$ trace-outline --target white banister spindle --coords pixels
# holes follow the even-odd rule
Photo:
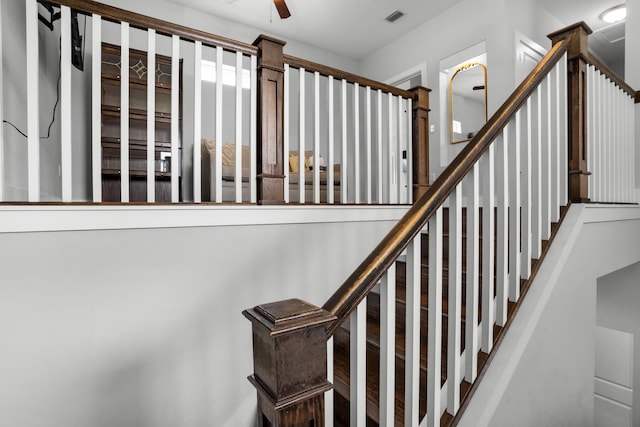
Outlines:
[[[460,393],[461,373],[460,366],[461,362],[462,292],[462,190],[462,184],[458,184],[449,197],[449,266],[448,289],[448,305],[447,380],[448,386],[447,409],[450,414],[455,415],[459,409],[460,401]]]
[[[552,103],[550,74],[541,82],[542,94],[542,109],[543,113],[542,120],[542,138],[543,142],[542,149],[542,189],[541,194],[542,198],[541,205],[541,229],[542,231],[541,235],[543,240],[548,240],[551,235],[551,206],[552,166],[551,150],[552,144]]]
[[[193,200],[196,204],[201,202],[201,152],[200,148],[202,128],[202,85],[201,72],[202,68],[201,64],[202,60],[202,43],[196,40],[194,48],[194,91],[193,106],[194,110],[193,137]],[[215,158],[215,171],[218,172],[218,160],[222,158],[221,145],[217,133],[218,124],[217,117],[219,114],[216,101],[216,123]],[[217,174],[214,179],[215,183],[211,188],[215,188],[215,196],[216,202],[219,195],[217,188]],[[221,82],[221,74],[216,74],[217,82]],[[218,95],[218,89],[216,84],[216,98]]]
[[[285,63],[284,65],[283,108],[283,152],[285,153],[284,175],[284,200],[287,205],[290,201],[289,187],[290,189],[290,165],[289,161],[290,141],[290,65]]]
[[[441,369],[442,327],[442,238],[442,207],[439,207],[429,221],[429,234],[428,273],[429,277],[428,296],[427,367],[427,411],[426,418],[428,427],[440,426],[441,404]]]
[[[377,203],[383,203],[383,132],[383,106],[382,108],[383,100],[382,92],[379,88],[377,92],[377,161],[377,197],[376,199]]]
[[[532,184],[531,207],[531,216],[532,220],[531,233],[531,240],[532,244],[531,253],[533,259],[540,259],[542,251],[541,224],[542,207],[541,209],[542,175],[542,109],[541,105],[542,97],[542,92],[539,85],[533,95],[532,120],[533,124],[532,147],[531,178]]]
[[[350,321],[350,426],[361,427],[366,427],[366,325],[367,303],[365,297],[351,316]]]
[[[531,239],[532,229],[532,135],[533,131],[532,114],[532,109],[533,105],[531,96],[526,101],[526,111],[524,117],[521,151],[522,150],[521,176],[522,178],[521,211],[521,275],[522,279],[529,280],[531,273],[531,265],[532,243]]]
[[[236,74],[235,78],[236,82],[235,93],[235,152],[236,156],[235,161],[235,175],[234,179],[235,189],[235,203],[242,203],[243,199],[242,193],[243,183],[242,170],[243,160],[242,156],[243,138],[242,132],[243,126],[243,109],[242,105],[243,77],[243,54],[240,52],[236,52],[236,63],[235,68]]]
[[[26,57],[27,91],[27,131],[27,146],[28,202],[40,202],[40,158],[39,125],[39,77],[38,79],[39,65],[38,18],[38,8],[36,0],[26,0]]]
[[[314,74],[314,138],[313,161],[313,185],[314,203],[319,204],[320,202],[320,73],[316,71]]]
[[[334,427],[334,390],[333,388],[325,393],[325,427]],[[327,341],[327,381],[333,384],[334,382],[334,339],[332,335]]]
[[[92,140],[91,144],[92,156],[92,196],[93,202],[98,203],[102,202],[102,158],[101,135],[101,96],[102,92],[101,77],[102,49],[101,45],[102,39],[102,20],[100,15],[93,14],[92,17],[92,58],[91,81],[91,130]]]
[[[348,129],[347,123],[347,81],[343,78],[341,81],[341,124],[342,128],[341,145],[341,159],[340,174],[341,172],[340,187],[341,203],[345,205],[348,201],[348,197],[347,193],[348,189],[348,173],[349,169],[348,154],[347,129]]]
[[[504,326],[507,319],[507,311],[509,278],[508,274],[509,244],[509,189],[510,185],[509,164],[509,149],[514,142],[509,137],[511,130],[511,124],[507,124],[502,133],[494,143],[496,147],[496,202],[497,206],[496,215],[496,296],[497,303],[496,316],[496,323],[500,326]],[[484,239],[489,238],[489,236],[483,236]]]
[[[636,148],[635,145],[635,131],[636,127],[635,118],[635,110],[636,108],[634,99],[630,98],[627,102],[628,106],[627,116],[628,130],[628,154],[627,159],[629,167],[628,184],[628,197],[627,201],[631,203],[638,202],[635,198],[635,176],[636,172],[635,153]]]
[[[372,108],[371,87],[367,86],[365,91],[366,95],[365,107],[366,111],[365,133],[366,137],[366,158],[365,162],[366,174],[366,204],[372,204]]]
[[[360,203],[360,108],[359,83],[354,83],[354,116],[353,120],[354,126],[354,163],[353,161],[354,169],[354,197],[356,205]]]
[[[328,75],[328,105],[329,109],[328,114],[328,147],[327,182],[326,186],[327,188],[327,204],[334,204],[335,200],[334,193],[334,182],[335,178],[334,169],[335,158],[334,151],[335,140],[334,131],[335,124],[334,122],[335,118],[334,116],[335,112],[334,99],[334,79],[332,75]]]
[[[216,46],[216,73],[215,122],[215,203],[222,203],[222,172],[223,118],[223,83],[224,65],[223,58],[224,52],[222,46]],[[198,175],[198,189],[200,189],[200,178]],[[201,99],[201,92],[199,89],[197,96]],[[200,164],[200,156],[198,155],[197,163]],[[198,68],[201,69],[200,61],[198,61]],[[199,108],[193,111],[200,111]],[[201,51],[199,58],[201,60]],[[197,170],[200,171],[199,165]],[[200,143],[198,138],[197,143]],[[198,74],[200,77],[200,70]],[[201,150],[195,150],[199,152]]]
[[[413,199],[413,150],[411,149],[413,136],[412,115],[412,107],[413,99],[406,99],[406,108],[404,113],[406,130],[406,143],[407,159],[406,188],[406,198],[405,203],[411,203]]]
[[[565,54],[559,63],[560,107],[560,113],[559,117],[560,127],[560,170],[559,174],[560,182],[560,206],[566,206],[569,199],[568,159],[568,115],[567,70],[567,55]]]
[[[72,103],[71,98],[71,65],[71,9],[67,6],[61,6],[61,44],[60,49],[61,53],[60,70],[60,89],[61,157],[60,171],[61,175],[62,199],[63,202],[72,202],[72,116],[71,107]]]
[[[406,168],[403,166],[406,161],[405,154],[406,144],[405,146],[406,132],[404,116],[403,98],[398,95],[397,112],[398,133],[397,158],[397,178],[398,204],[406,203],[406,192],[404,187]]]
[[[494,159],[495,146],[492,143],[483,157],[483,173],[482,188],[483,202],[482,219],[483,223],[482,230],[483,235],[482,242],[482,337],[481,348],[485,353],[489,353],[493,347],[494,302],[494,238],[494,226],[495,186],[494,174],[495,170]]]
[[[408,245],[406,259],[406,319],[405,323],[406,339],[405,347],[406,351],[405,364],[405,426],[417,426],[419,414],[419,389],[420,367],[420,335],[421,287],[420,279],[421,275],[421,233]]]
[[[552,152],[551,156],[552,164],[552,177],[551,200],[551,221],[556,223],[559,219],[560,207],[560,187],[561,183],[560,176],[560,162],[561,152],[560,147],[562,138],[561,133],[561,126],[560,121],[564,119],[561,115],[561,88],[560,81],[563,76],[560,76],[560,68],[557,64],[551,72],[552,84],[552,95],[553,99],[552,106],[552,122],[553,126],[552,133]]]
[[[380,420],[379,425],[393,426],[395,414],[395,348],[396,284],[396,269],[394,263],[384,274],[381,281],[380,304],[380,385],[379,396]]]
[[[480,220],[479,203],[479,166],[477,162],[465,179],[469,181],[463,185],[470,190],[468,192],[467,221],[466,276],[466,302],[465,307],[466,311],[465,322],[465,378],[467,382],[473,383],[477,376],[477,359],[479,344],[478,336],[479,302],[479,282],[480,252],[479,229]]]
[[[181,167],[180,158],[180,120],[179,118],[180,110],[180,39],[177,35],[173,35],[171,40],[172,44],[171,57],[171,152],[171,199],[172,203],[178,203],[180,200],[180,178]]]
[[[592,115],[589,119],[589,123],[592,124],[591,132],[588,136],[592,143],[592,147],[587,158],[588,165],[590,161],[591,168],[589,170],[593,173],[588,177],[589,183],[589,187],[591,200],[596,201],[600,200],[601,190],[601,181],[599,177],[601,173],[602,154],[601,145],[603,128],[601,119],[602,97],[602,83],[600,76],[595,67],[591,66],[591,72],[589,76],[592,83],[592,89],[589,93],[588,99],[593,102],[592,110]]]
[[[306,85],[305,81],[306,71],[302,66],[299,70],[299,127],[298,172],[298,187],[299,203],[305,203],[305,155],[306,119],[306,95],[305,91]]]
[[[596,149],[595,149],[597,137],[597,121],[595,112],[596,110],[597,88],[596,90],[597,84],[594,73],[594,65],[588,65],[587,68],[586,81],[588,94],[587,99],[587,123],[588,129],[586,137],[587,137],[587,148],[588,152],[587,161],[587,169],[593,173],[587,177],[589,197],[591,200],[595,200],[596,185],[594,178]]]
[[[520,289],[521,267],[521,257],[520,253],[521,245],[521,160],[522,132],[522,119],[525,107],[515,113],[515,139],[512,140],[509,149],[510,158],[509,179],[510,180],[509,193],[509,299],[514,302],[519,301]]]
[[[388,172],[388,201],[390,204],[394,204],[398,203],[397,180],[397,163],[398,131],[396,117],[394,113],[394,95],[389,92],[388,97],[388,160],[387,164]]]
[[[156,65],[156,32],[152,29],[148,29],[147,56],[147,142],[146,153],[147,163],[146,167],[147,181],[147,202],[152,203],[156,201],[155,188],[155,115]]]
[[[130,177],[129,154],[129,70],[129,42],[130,36],[128,23],[122,22],[121,25],[121,101],[120,127],[120,135],[121,142],[120,146],[121,170],[121,201],[125,203],[129,202],[130,197],[129,192]]]
[[[250,103],[250,174],[249,178],[250,188],[250,203],[257,203],[257,96],[258,92],[257,85],[257,56],[252,54],[250,63],[251,63]],[[288,113],[285,117],[285,129],[288,133],[287,125],[289,118]],[[285,191],[286,202],[288,202],[289,193],[287,185]],[[288,171],[289,163],[285,157],[285,171]],[[288,136],[287,138],[287,144],[285,152],[288,157]],[[287,180],[288,178],[288,173],[284,173]],[[285,98],[285,102],[288,102],[288,98]],[[288,90],[287,86],[284,87]]]

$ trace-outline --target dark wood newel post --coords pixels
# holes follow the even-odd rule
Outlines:
[[[586,126],[587,110],[587,91],[586,78],[588,50],[588,35],[593,32],[584,22],[580,22],[555,32],[548,36],[554,45],[565,38],[569,40],[567,69],[568,77],[567,97],[568,101],[568,136],[569,144],[568,151],[569,157],[568,161],[569,177],[569,199],[573,202],[589,202],[588,183],[588,177],[590,173],[587,169],[587,130]]]
[[[297,299],[260,305],[242,312],[252,323],[254,374],[249,377],[250,382],[257,388],[258,408],[258,427],[302,427],[307,426],[324,427],[324,393],[332,389],[332,384],[327,381],[327,327],[337,318],[325,310]]]
[[[257,136],[258,140],[257,155],[257,196],[259,204],[284,204],[284,170],[283,141],[284,106],[284,69],[283,48],[286,42],[260,34],[253,44],[258,48],[258,77]]]
[[[414,94],[413,100],[412,123],[412,146],[413,194],[413,201],[414,203],[425,193],[429,186],[429,95],[430,89],[423,87],[416,87],[409,90]]]

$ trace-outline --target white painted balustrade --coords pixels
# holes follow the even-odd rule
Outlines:
[[[635,152],[634,137],[635,133],[634,112],[634,98],[594,66],[589,64],[587,72],[588,103],[587,110],[587,159],[588,169],[591,174],[588,178],[589,197],[592,202],[615,203],[635,203]]]

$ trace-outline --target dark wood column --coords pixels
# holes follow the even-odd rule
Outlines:
[[[430,89],[423,87],[415,87],[410,90],[414,95],[413,99],[412,126],[412,150],[413,190],[413,199],[414,203],[424,194],[429,186],[429,95]]]
[[[587,130],[586,126],[587,108],[587,91],[586,78],[588,50],[588,35],[593,32],[583,21],[548,35],[553,44],[565,39],[569,40],[567,72],[568,72],[568,133],[569,145],[568,149],[569,189],[569,199],[573,202],[588,202],[588,177],[590,173],[587,169]]]
[[[297,299],[260,305],[242,313],[252,322],[254,365],[254,374],[248,378],[256,388],[258,399],[258,427],[297,427],[311,425],[318,427],[324,426],[324,393],[332,389],[332,384],[327,381],[327,328],[337,318],[323,309]]]
[[[258,81],[257,136],[258,140],[257,155],[258,204],[284,204],[284,159],[283,155],[284,91],[284,71],[283,46],[287,43],[261,34],[253,43],[259,49],[258,56]]]

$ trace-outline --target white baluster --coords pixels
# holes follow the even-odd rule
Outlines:
[[[365,427],[366,423],[366,328],[367,299],[365,298],[351,315],[350,322],[350,426]]]
[[[510,185],[509,162],[509,149],[515,142],[508,137],[512,129],[513,124],[507,124],[502,133],[494,143],[496,147],[496,184],[497,188],[496,199],[497,208],[496,215],[496,293],[497,306],[496,313],[496,323],[500,326],[504,326],[506,322],[507,318],[509,279],[508,261],[509,257],[508,248],[509,250],[509,189]],[[491,237],[485,235],[482,239],[487,239]]]
[[[541,87],[537,87],[535,92],[532,96],[533,101],[532,114],[533,131],[532,142],[532,154],[531,173],[532,187],[531,208],[532,228],[531,243],[532,241],[531,258],[536,259],[540,259],[542,250],[541,239],[541,202],[542,180],[542,109],[541,105],[542,99]]]
[[[202,108],[202,81],[201,79],[202,43],[196,40],[194,48],[194,96],[193,100],[194,116],[193,165],[193,199],[195,203],[201,203],[201,150],[200,150],[202,126],[202,118],[201,114]],[[220,168],[217,161],[222,158],[221,144],[218,135],[218,121],[217,117],[219,113],[217,100],[218,94],[218,84],[216,84],[216,131],[215,150],[214,183],[210,188],[214,193],[210,199],[216,201],[220,195],[217,189],[217,173]],[[222,73],[218,73],[216,76],[218,82],[221,82]]]
[[[406,259],[406,320],[405,324],[406,336],[405,347],[406,351],[405,364],[405,427],[418,426],[419,408],[420,350],[421,282],[421,233],[408,245]]]
[[[378,162],[377,171],[377,203],[383,203],[383,133],[383,128],[382,123],[383,119],[382,110],[382,92],[379,88],[378,92],[377,103],[377,158]]]
[[[235,101],[235,175],[234,179],[235,189],[235,203],[242,203],[243,199],[242,192],[242,167],[243,161],[242,154],[243,141],[242,137],[243,121],[242,97],[243,85],[243,54],[240,52],[236,52],[236,64],[235,68],[236,74]]]
[[[179,128],[180,124],[179,116],[180,112],[180,92],[179,88],[180,84],[180,38],[174,34],[172,37],[171,82],[171,200],[174,204],[179,202],[180,183],[179,178],[181,169],[180,158],[180,132]]]
[[[559,65],[557,64],[552,71],[551,74],[553,85],[552,89],[553,101],[553,114],[552,118],[553,122],[552,157],[552,190],[551,219],[553,223],[559,221],[560,197],[560,187],[561,183],[560,176],[560,171],[561,151],[560,146],[562,143],[561,121],[567,119],[561,115],[561,87],[560,82],[561,78]]]
[[[257,93],[257,56],[251,55],[251,80],[250,97],[251,101],[250,112],[250,178],[250,203],[257,203]],[[285,159],[284,170],[288,171],[289,165],[287,160],[288,154],[288,140],[287,146],[284,152]],[[285,187],[285,195],[287,203],[289,195],[288,187]],[[286,119],[285,126],[288,122],[289,118],[287,113]],[[288,97],[286,97],[284,102],[288,102]],[[288,172],[284,175],[288,178]],[[288,86],[284,87],[288,90]]]
[[[329,108],[328,119],[328,154],[327,177],[327,203],[332,204],[335,202],[334,197],[334,182],[335,178],[334,169],[335,158],[334,153],[334,146],[335,142],[334,131],[334,116],[335,112],[334,99],[334,78],[330,75],[328,78],[328,104]]]
[[[290,138],[290,65],[285,63],[284,65],[283,110],[283,141],[284,163],[283,167],[284,173],[284,202],[288,204],[290,200],[289,188],[290,184],[290,164],[289,164]]]
[[[341,96],[342,130],[341,147],[342,151],[341,155],[340,176],[340,185],[341,203],[345,205],[348,201],[348,169],[349,171],[347,136],[347,81],[342,78],[341,85]]]
[[[405,203],[411,203],[413,199],[413,184],[412,180],[413,176],[413,162],[412,137],[412,99],[406,99],[406,107],[404,115],[406,130],[406,137],[407,163],[406,184],[406,194],[407,194]]]
[[[523,138],[521,147],[522,151],[521,178],[522,176],[521,203],[521,211],[522,215],[521,230],[521,277],[527,281],[531,275],[532,243],[531,239],[532,229],[532,131],[532,99],[530,96],[527,100],[523,126]],[[565,162],[564,158],[561,162],[561,171],[566,171],[563,166]],[[563,186],[568,184],[563,178],[561,180]],[[562,144],[566,144],[566,139],[563,137]],[[561,149],[562,154],[565,151]]]
[[[586,78],[587,92],[587,120],[586,124],[588,127],[586,138],[587,138],[587,170],[593,173],[587,177],[588,187],[588,197],[592,200],[596,200],[595,197],[596,188],[594,171],[595,173],[594,159],[597,154],[595,144],[597,123],[598,119],[595,113],[596,104],[595,104],[597,96],[596,91],[596,84],[593,65],[588,65],[587,68]]]
[[[313,185],[314,203],[319,204],[320,202],[320,74],[316,71],[314,74],[314,136],[313,168]]]
[[[449,267],[448,290],[448,327],[447,376],[448,388],[447,409],[450,414],[455,415],[459,409],[460,401],[460,392],[461,374],[460,370],[461,358],[462,294],[462,190],[462,184],[458,184],[449,197]]]
[[[428,307],[427,382],[427,427],[440,426],[441,404],[441,359],[442,337],[442,221],[442,207],[439,207],[429,221],[429,252],[428,256],[429,264]]]
[[[469,188],[467,214],[467,232],[466,285],[465,348],[466,357],[465,378],[469,383],[473,383],[477,376],[477,359],[479,344],[478,336],[479,300],[479,280],[480,252],[479,229],[480,220],[479,203],[479,164],[476,163],[466,178],[469,182],[464,185]]]
[[[396,286],[396,269],[394,263],[384,274],[381,282],[380,303],[380,375],[379,406],[380,410],[379,425],[393,426],[395,413],[395,346]]]
[[[521,156],[522,134],[522,116],[526,107],[522,107],[522,109],[516,112],[515,119],[515,138],[510,145],[510,171],[509,201],[509,299],[515,302],[519,301],[520,291],[521,267],[521,257],[520,253],[521,241],[521,214],[520,210],[521,206]]]
[[[305,204],[305,186],[306,182],[305,171],[305,159],[306,155],[305,150],[306,124],[306,95],[305,91],[306,87],[305,81],[306,71],[302,66],[299,70],[299,127],[298,174],[298,182],[299,204]]]
[[[552,127],[552,122],[551,83],[549,74],[543,81],[541,86],[542,90],[542,112],[543,110],[542,121],[543,142],[542,149],[542,201],[541,205],[542,209],[541,223],[542,237],[543,240],[548,240],[551,235],[551,200],[552,170],[551,165]]]
[[[156,32],[152,29],[148,29],[147,34],[148,38],[147,45],[147,137],[146,156],[147,196],[147,202],[152,203],[156,202],[155,185],[155,129],[156,81]]]
[[[223,58],[224,52],[222,47],[218,46],[216,48],[216,94],[215,103],[216,107],[215,128],[215,154],[215,202],[220,203],[223,201],[222,196],[222,160],[223,116]],[[195,94],[200,98],[201,92]],[[198,166],[200,162],[199,156],[197,160]],[[196,181],[200,184],[200,178]],[[193,111],[202,111],[198,109]],[[197,192],[199,197],[200,191]],[[197,171],[200,171],[199,166]],[[201,187],[198,184],[198,189]],[[197,142],[199,145],[199,138]]]
[[[356,205],[360,203],[360,110],[359,87],[359,83],[354,83],[354,116],[353,120],[354,124],[354,168],[355,184],[354,186],[355,200]]]
[[[494,302],[494,230],[494,216],[495,196],[494,173],[495,169],[494,160],[494,155],[495,147],[492,143],[483,157],[483,169],[482,192],[483,196],[482,259],[482,337],[481,349],[486,353],[489,353],[493,347]]]
[[[125,203],[129,202],[130,193],[129,188],[130,171],[129,160],[129,69],[129,24],[122,21],[121,26],[121,93],[120,136],[121,142],[120,146],[121,168],[121,201]]]
[[[366,158],[365,162],[366,172],[366,204],[372,204],[372,110],[371,87],[367,86],[365,90],[366,98],[365,104],[366,112],[365,132],[366,138]]]
[[[388,171],[388,202],[391,204],[398,204],[397,180],[398,172],[396,160],[398,156],[397,150],[398,144],[398,130],[394,112],[394,98],[393,94],[389,93],[388,98],[388,163],[387,167]]]
[[[569,199],[568,193],[569,189],[568,174],[568,116],[567,79],[567,55],[565,54],[559,63],[559,81],[560,103],[560,113],[559,117],[560,133],[560,142],[559,146],[560,152],[560,166],[559,170],[560,186],[560,200],[559,202],[561,206],[566,206]]]
[[[38,17],[38,8],[36,0],[26,0],[26,60],[27,94],[27,134],[27,146],[28,202],[40,202],[40,163],[39,118],[39,80],[38,76],[39,64]]]
[[[405,179],[404,177],[405,173],[403,166],[403,162],[405,161],[404,156],[406,132],[404,114],[403,97],[398,96],[397,114],[398,132],[398,149],[397,162],[398,178],[397,182],[398,188],[398,203],[402,204],[407,202],[406,197],[406,192],[404,186]]]
[[[61,174],[62,202],[72,202],[72,129],[71,74],[71,9],[67,6],[61,6],[61,43],[60,50],[61,54],[60,69],[60,101],[61,143],[61,159],[60,168]]]
[[[101,44],[102,40],[102,20],[100,15],[93,14],[92,17],[92,55],[91,84],[91,123],[92,128],[91,132],[92,136],[92,182],[93,202],[98,203],[102,202],[102,164],[101,125],[102,121],[101,114],[101,96],[102,92],[101,77],[102,48]],[[0,168],[2,167],[0,161]],[[2,179],[0,174],[0,180]]]

